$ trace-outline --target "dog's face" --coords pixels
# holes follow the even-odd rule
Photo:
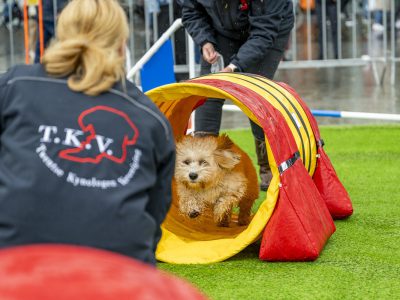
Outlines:
[[[205,189],[218,183],[218,177],[223,176],[223,172],[233,169],[235,165],[240,162],[240,155],[232,150],[233,142],[225,134],[218,137],[207,136],[209,137],[199,137],[185,136],[178,142],[176,147],[177,151],[175,174],[175,179],[192,189]]]

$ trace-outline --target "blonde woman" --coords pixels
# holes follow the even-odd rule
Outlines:
[[[154,252],[161,235],[160,226],[169,208],[171,195],[170,186],[175,157],[174,143],[169,123],[152,102],[132,84],[124,80],[124,46],[129,33],[126,16],[116,0],[72,0],[63,11],[58,20],[56,40],[46,51],[41,64],[14,67],[0,78],[1,135],[0,154],[0,247],[34,243],[61,243],[83,245],[111,250],[154,264],[155,260]]]

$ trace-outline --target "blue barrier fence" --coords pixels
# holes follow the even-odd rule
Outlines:
[[[379,120],[396,121],[400,121],[400,114],[392,114],[378,113],[356,112],[343,111],[323,110],[310,110],[314,116],[321,117],[344,118],[368,119]],[[240,108],[234,105],[224,105],[222,110],[229,111],[241,111]]]

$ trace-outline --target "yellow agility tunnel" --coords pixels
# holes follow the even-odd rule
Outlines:
[[[317,167],[318,141],[315,136],[315,124],[309,122],[310,112],[291,89],[286,86],[256,75],[233,73],[217,73],[193,79],[185,82],[166,85],[154,89],[146,93],[166,116],[171,123],[175,139],[179,139],[186,131],[191,112],[208,98],[230,99],[237,106],[252,120],[263,128],[266,138],[269,161],[273,177],[265,198],[248,226],[233,225],[227,228],[216,227],[210,215],[194,219],[189,219],[181,215],[178,210],[177,198],[174,192],[171,208],[162,226],[163,234],[156,252],[157,259],[165,262],[181,264],[197,264],[219,262],[233,256],[258,239],[262,238],[260,258],[268,260],[313,260],[318,256],[325,243],[335,229],[331,216],[324,200],[312,179]],[[329,185],[325,180],[324,187]]]

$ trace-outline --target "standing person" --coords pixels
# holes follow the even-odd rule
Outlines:
[[[390,1],[386,0],[370,0],[369,3],[369,10],[373,12],[374,23],[372,25],[372,30],[378,32],[378,33],[382,33],[385,31],[385,27],[383,23],[384,14],[388,15],[387,14],[391,6]]]
[[[161,235],[160,225],[165,217],[171,203],[171,182],[174,168],[175,148],[170,126],[167,120],[152,102],[130,82],[125,80],[124,51],[129,29],[125,14],[116,0],[72,0],[61,13],[57,27],[57,40],[46,50],[42,64],[14,67],[0,78],[1,127],[0,168],[0,248],[17,245],[37,243],[57,243],[83,245],[118,252],[155,265],[155,250]]]
[[[211,66],[218,60],[218,53],[223,56],[225,67],[221,72],[231,72],[235,71],[258,74],[272,79],[283,56],[294,22],[292,0],[219,0],[215,1],[211,0],[183,0],[182,5],[182,19],[185,27],[196,43],[200,46],[202,51],[201,68],[201,74],[210,74]],[[205,104],[196,110],[195,125],[195,135],[199,136],[206,135],[219,135],[222,112],[223,99],[208,99]],[[264,133],[262,128],[251,121],[251,127],[255,140],[257,157],[260,168],[261,190],[267,190],[272,176],[268,162]]]
[[[341,13],[344,14],[345,18],[348,19],[349,19],[349,16],[347,11],[347,7],[351,2],[351,0],[341,0]]]
[[[334,58],[338,60],[338,41],[337,24],[338,20],[337,11],[337,4],[336,0],[326,0],[325,15],[326,16],[325,23],[328,19],[330,21],[331,35],[334,51]],[[318,22],[318,34],[319,54],[318,59],[325,59],[324,55],[323,38],[323,15],[322,0],[316,0],[316,11]],[[326,36],[328,33],[326,30]]]
[[[3,16],[3,24],[10,30],[12,30],[15,21],[18,21],[18,28],[22,26],[20,25],[23,24],[23,14],[20,6],[17,0],[10,1],[4,0],[3,1],[3,12],[2,10]],[[10,14],[11,11],[11,16]]]

